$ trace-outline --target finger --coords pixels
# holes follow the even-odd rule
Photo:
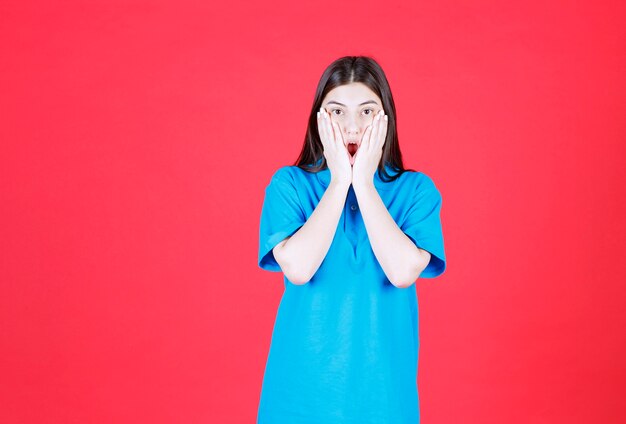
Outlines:
[[[321,115],[322,113],[322,128],[324,136],[325,141],[325,145],[327,149],[334,149],[335,147],[332,139],[332,135],[330,131],[329,130],[328,123],[328,119],[329,119],[326,111],[322,108]]]
[[[373,125],[373,123],[367,127],[365,132],[364,133],[361,143],[361,145],[357,151],[363,149],[368,149],[370,139]]]
[[[338,125],[336,122],[332,122],[332,127],[334,135],[334,139],[335,139],[338,148],[345,148],[345,147],[342,134]]]
[[[382,143],[381,139],[384,137],[383,133],[384,129],[384,115],[381,113],[378,118],[378,127],[377,134],[373,148],[375,151],[379,148]]]
[[[384,117],[384,113],[381,109],[381,112],[378,119],[379,119],[378,126],[378,131],[374,148],[374,150],[380,149],[379,148],[382,143],[382,141],[381,141],[384,137],[384,124],[385,126]]]
[[[337,122],[333,122],[333,126],[334,132],[336,135],[336,139],[338,148],[341,151],[348,161],[350,160],[350,154],[347,148],[344,143],[343,136],[339,126]]]
[[[380,146],[378,146],[382,149],[386,141],[387,136],[388,122],[388,116],[386,115],[385,114],[382,120],[382,125],[380,141]]]
[[[324,125],[323,116],[320,109],[317,113],[317,125],[318,133],[324,149],[325,150],[327,149],[326,140],[326,138],[324,132]]]
[[[330,117],[327,112],[327,111],[324,110],[323,115],[324,113],[324,124],[326,131],[329,145],[331,145],[333,149],[336,149],[336,145],[332,128],[331,127],[331,121]]]
[[[374,120],[371,136],[370,135],[369,151],[373,151],[378,141],[378,137],[380,128],[380,115],[377,115]]]
[[[331,122],[331,118],[329,114],[326,110],[323,111],[324,119],[324,125],[327,136],[327,142],[332,149],[336,150],[337,148]]]

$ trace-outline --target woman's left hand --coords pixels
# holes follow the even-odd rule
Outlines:
[[[374,174],[377,170],[382,154],[382,148],[385,142],[387,133],[387,121],[389,120],[382,109],[376,116],[371,124],[365,131],[360,145],[355,155],[354,162],[352,169],[352,186],[373,183]]]

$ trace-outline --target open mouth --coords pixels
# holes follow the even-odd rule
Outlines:
[[[352,165],[354,165],[355,159],[355,155],[359,147],[359,146],[356,141],[349,141],[346,147],[350,156],[349,158],[351,166]]]
[[[356,153],[358,149],[358,145],[355,143],[350,142],[347,146],[348,151],[352,157],[353,156],[356,154]]]

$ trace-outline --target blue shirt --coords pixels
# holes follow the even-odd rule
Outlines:
[[[278,308],[263,380],[257,418],[257,424],[417,424],[420,416],[417,383],[417,368],[419,344],[418,327],[418,309],[415,285],[402,289],[391,284],[373,253],[353,187],[350,186],[340,220],[327,255],[310,281],[303,285],[292,284],[283,274],[285,288]],[[293,165],[277,169],[266,187],[260,222],[258,265],[267,271],[282,272],[271,251],[275,245],[297,231],[314,211],[330,181],[330,169],[312,174]],[[430,177],[420,172],[407,171],[394,182],[384,182],[375,171],[374,185],[390,214],[401,229],[417,246],[431,253],[430,262],[421,274],[420,278],[434,278],[444,273],[446,263],[440,219],[441,195]],[[387,165],[387,173],[394,176],[394,171]]]

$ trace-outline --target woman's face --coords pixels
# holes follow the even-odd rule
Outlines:
[[[351,142],[356,142],[357,146],[360,146],[363,135],[368,126],[372,124],[373,119],[382,108],[382,103],[379,97],[363,83],[352,83],[339,86],[328,92],[326,96],[322,101],[322,106],[330,115],[332,121],[337,123],[342,133],[343,142],[346,146]]]

